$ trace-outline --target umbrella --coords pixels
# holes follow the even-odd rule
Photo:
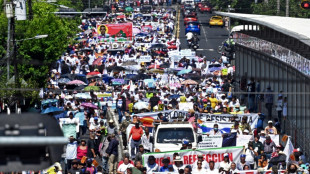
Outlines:
[[[91,99],[91,98],[90,94],[86,93],[77,93],[76,95],[75,93],[75,98],[84,99]]]
[[[133,10],[133,8],[129,6],[130,7],[126,7],[125,10],[127,12],[132,12]]]
[[[85,124],[83,123],[85,119],[85,117],[84,112],[79,112],[74,115],[75,118],[79,118],[80,124],[81,125]]]
[[[134,18],[143,17],[143,15],[139,13],[139,14],[134,15]]]
[[[209,72],[220,71],[222,69],[219,67],[212,67],[208,69]]]
[[[89,48],[84,48],[80,50],[83,51],[87,51],[85,52],[90,51],[95,51],[93,49]]]
[[[113,71],[111,70],[116,71],[121,71],[125,70],[125,68],[120,66],[111,66],[107,67],[108,72],[109,71]]]
[[[186,79],[199,80],[203,78],[199,75],[197,74],[186,74],[185,76],[185,80]]]
[[[87,84],[80,80],[74,80],[69,82],[68,81],[67,85],[78,85],[78,86],[82,85],[86,85]]]
[[[123,63],[122,66],[128,66],[133,65],[137,65],[137,62],[133,61],[127,61]]]
[[[63,110],[56,107],[52,107],[54,106],[47,108],[40,113],[45,114],[53,114],[51,115],[59,114],[63,112]]]
[[[107,75],[103,75],[102,79],[105,83],[109,83],[111,79],[115,79],[112,77]]]
[[[93,63],[93,65],[98,65],[98,66],[102,65],[102,63],[103,57],[99,57],[101,58],[97,58]]]
[[[155,68],[155,64],[153,64],[149,66],[148,65],[148,69],[154,69]],[[158,65],[156,65],[156,69],[163,69]]]
[[[95,71],[87,73],[87,76],[93,75],[97,75],[101,74],[101,73],[97,71]]]
[[[93,104],[88,102],[89,103],[83,103],[80,105],[86,108],[90,108],[95,109],[99,108],[97,106]]]
[[[59,84],[66,84],[71,81],[69,78],[60,78],[58,81]]]
[[[183,81],[181,84],[184,85],[197,85],[198,83],[196,81],[188,79],[188,80]]]
[[[116,19],[123,19],[127,17],[124,15],[120,15],[116,17],[118,18]]]
[[[133,27],[133,35],[135,35],[141,32],[141,30],[139,28],[135,27]]]
[[[166,48],[168,47],[164,44],[155,44],[151,46],[151,49],[162,48]]]
[[[91,91],[91,90],[95,91],[99,91],[101,89],[97,86],[88,86],[84,88],[84,91]]]
[[[181,75],[186,74],[192,71],[191,69],[184,69],[182,70],[177,73],[177,75]]]
[[[169,98],[170,99],[176,99],[180,97],[182,95],[175,94],[174,95],[170,95]]]
[[[164,63],[159,66],[162,68],[169,68],[170,67],[170,63]]]
[[[113,85],[120,85],[124,84],[124,79],[113,79],[111,80]]]
[[[149,103],[147,102],[138,102],[134,104],[134,108],[139,110],[144,109],[148,109]]]

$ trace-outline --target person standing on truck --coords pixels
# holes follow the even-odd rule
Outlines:
[[[132,135],[131,144],[130,143],[131,148],[131,155],[132,159],[136,159],[135,158],[136,153],[139,151],[139,146],[141,143],[141,138],[143,134],[143,129],[139,126],[139,122],[136,122],[134,127],[132,127],[129,135],[128,140],[129,141]]]

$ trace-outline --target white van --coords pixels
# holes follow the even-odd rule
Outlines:
[[[192,145],[192,148],[197,148],[197,137],[195,131],[193,127],[190,123],[186,122],[173,122],[169,123],[163,123],[159,125],[158,126],[154,136],[154,151],[157,149],[161,152],[169,151],[180,150],[182,146],[182,141],[185,140],[189,141]]]

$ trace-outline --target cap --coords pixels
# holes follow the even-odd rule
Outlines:
[[[296,148],[295,150],[294,148],[293,153],[295,152],[299,152]]]
[[[88,158],[87,161],[87,163],[92,163],[92,159],[90,158]]]
[[[230,154],[226,153],[222,156],[227,157],[229,157],[229,155]]]
[[[240,156],[241,158],[245,158],[246,156],[246,154],[241,154]]]
[[[169,104],[168,107],[173,107],[172,104]]]
[[[180,156],[176,156],[174,160],[174,162],[178,161],[182,162],[182,160]]]
[[[266,139],[270,139],[272,138],[268,135],[267,134]]]
[[[249,133],[249,130],[246,129],[242,132],[246,133]]]
[[[203,156],[204,155],[200,154],[196,157],[201,158],[203,158]]]
[[[265,134],[265,131],[263,130],[262,129],[260,133],[262,134]]]
[[[274,122],[271,120],[270,121],[269,119],[268,124],[272,123],[271,124]]]
[[[189,141],[187,140],[183,140],[183,144],[188,145],[189,143]]]
[[[113,123],[114,122],[111,118],[109,121],[109,123]]]
[[[98,120],[98,117],[94,117],[94,120]]]
[[[140,144],[139,147],[143,147],[144,148],[143,144]]]

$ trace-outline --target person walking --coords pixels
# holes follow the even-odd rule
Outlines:
[[[272,116],[273,99],[273,94],[270,93],[274,91],[271,90],[271,86],[269,84],[266,91],[267,93],[267,95],[266,93],[264,97],[265,99],[265,106],[268,112],[268,120],[271,120]]]
[[[107,155],[109,158],[108,162],[109,168],[109,173],[114,174],[116,173],[117,167],[118,148],[119,143],[117,139],[116,141],[115,134],[113,134],[108,137],[108,138],[110,142],[108,147],[106,151]]]
[[[121,125],[120,126],[120,130],[122,137],[124,149],[127,149],[127,143],[128,145],[127,141],[126,132],[127,128],[131,122],[130,117],[131,116],[127,113],[125,113],[126,117],[126,119],[122,121]]]
[[[139,126],[139,122],[136,122],[134,127],[132,127],[129,135],[128,140],[129,141],[132,135],[131,144],[130,142],[131,150],[131,155],[132,159],[136,159],[135,158],[136,153],[139,151],[139,146],[141,143],[141,138],[143,134],[143,129]]]

